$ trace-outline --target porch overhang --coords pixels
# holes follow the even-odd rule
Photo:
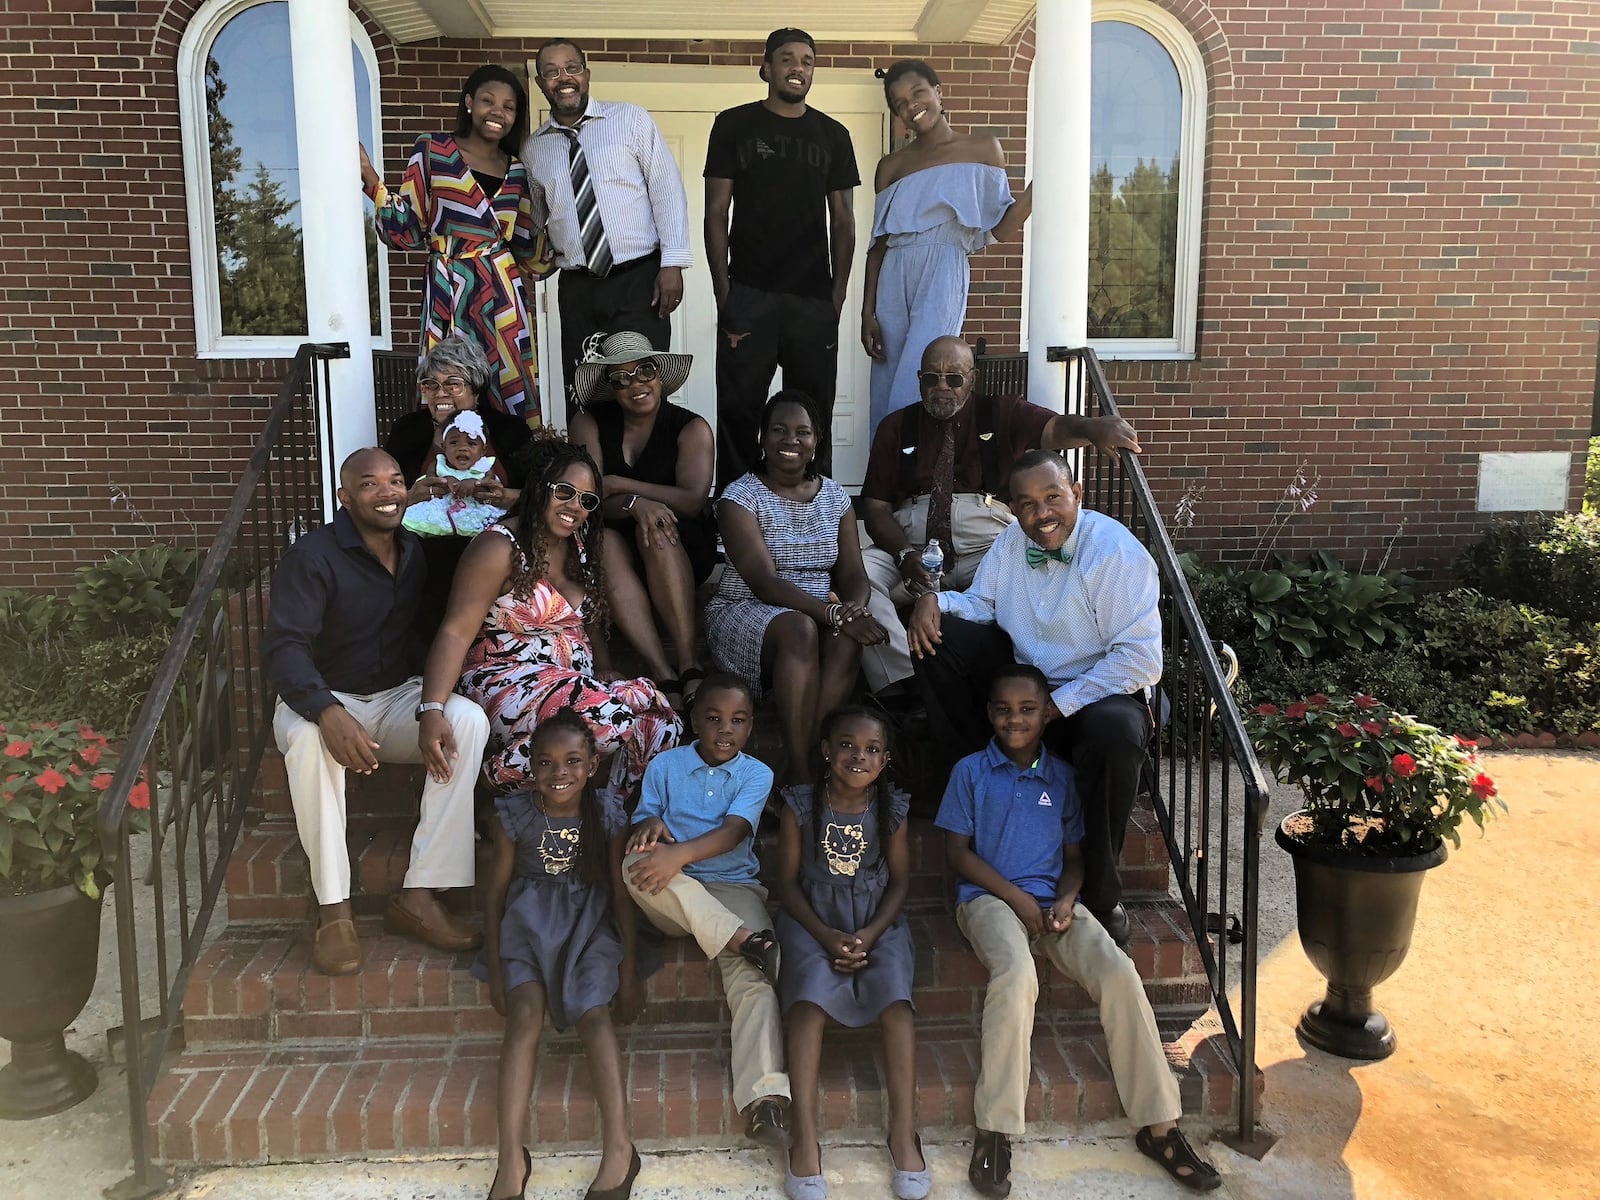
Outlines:
[[[396,42],[407,43],[440,38],[539,38],[559,35],[585,39],[626,38],[762,41],[773,28],[798,25],[826,43],[952,43],[1003,44],[1034,12],[1034,0],[878,0],[869,6],[857,0],[819,0],[809,3],[786,0],[748,0],[732,6],[724,0],[674,0],[670,3],[635,0],[590,0],[577,9],[562,0],[364,0],[363,8]]]

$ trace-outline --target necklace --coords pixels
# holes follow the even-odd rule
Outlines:
[[[533,792],[534,806],[544,825],[535,848],[545,873],[551,876],[557,876],[572,870],[576,863],[580,832],[579,828],[564,826],[554,826],[538,793]]]
[[[844,821],[828,800],[829,789],[825,786],[823,800],[826,818],[822,842],[822,851],[831,874],[852,877],[858,873],[866,848],[866,836],[864,827],[865,809],[859,814],[842,814],[846,816],[860,816],[862,821]]]

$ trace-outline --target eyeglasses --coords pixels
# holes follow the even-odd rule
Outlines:
[[[586,73],[588,69],[586,65],[574,65],[559,66],[552,64],[539,69],[538,73],[541,79],[552,82],[564,76],[576,78]]]
[[[555,500],[560,503],[567,503],[576,499],[585,512],[594,512],[601,502],[600,495],[589,491],[581,491],[569,483],[557,482],[548,485],[550,491]]]
[[[453,393],[460,393],[468,388],[468,381],[458,376],[450,376],[441,380],[427,379],[420,382],[420,390],[426,395],[436,395],[444,392]]]
[[[915,376],[922,387],[936,387],[942,382],[948,388],[959,388],[972,371],[953,372],[921,371]]]
[[[631,385],[635,381],[650,382],[660,378],[660,369],[654,361],[646,360],[630,371],[611,371],[606,376],[606,381],[613,390],[621,390]]]

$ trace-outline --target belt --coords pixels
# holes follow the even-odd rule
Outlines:
[[[648,264],[659,262],[659,250],[626,262],[613,265],[605,277],[596,276],[585,266],[562,268],[563,274],[574,274],[598,278],[610,278]]]

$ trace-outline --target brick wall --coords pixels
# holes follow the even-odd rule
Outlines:
[[[1202,489],[1184,544],[1248,556],[1299,462],[1320,478],[1318,505],[1290,525],[1280,548],[1326,546],[1358,562],[1393,544],[1398,562],[1426,566],[1446,560],[1484,521],[1473,510],[1478,452],[1579,449],[1588,428],[1599,325],[1596,196],[1600,194],[1600,17],[1582,3],[1515,4],[1515,0],[1390,0],[1301,6],[1168,0],[1206,56],[1210,93],[1198,361],[1107,364],[1111,381],[1147,441],[1146,469],[1168,508],[1189,488]],[[0,189],[13,265],[3,285],[0,336],[10,353],[0,373],[0,585],[55,586],[77,566],[151,539],[198,541],[210,533],[282,374],[282,362],[196,362],[174,65],[191,0],[0,0]],[[1020,176],[1031,30],[1007,46],[824,45],[818,71],[868,71],[903,56],[926,57],[939,69],[957,124],[996,133]],[[391,43],[375,27],[391,162],[450,112],[460,80],[481,61],[526,62],[536,41]],[[993,248],[975,259],[967,333],[1014,349],[1019,315],[1020,255]],[[589,45],[599,95],[609,60],[757,65],[758,43],[609,41]],[[418,259],[390,256],[397,329],[406,329],[417,298]]]

